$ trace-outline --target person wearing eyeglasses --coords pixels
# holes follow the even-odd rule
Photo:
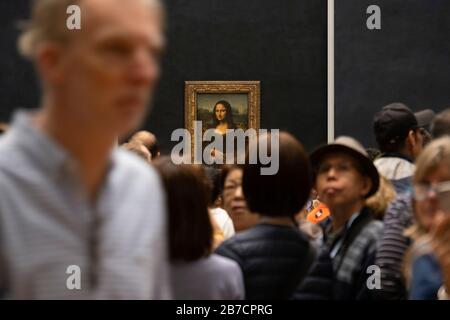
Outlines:
[[[417,166],[413,181],[413,201],[414,223],[405,233],[414,241],[406,256],[406,266],[405,270],[409,294],[409,299],[418,300],[429,300],[437,298],[439,289],[444,285],[444,273],[450,273],[450,254],[448,249],[450,229],[448,221],[450,214],[450,136],[433,141],[425,149],[417,161]]]
[[[383,226],[381,222],[376,220],[369,208],[365,204],[367,199],[376,193],[379,187],[379,173],[361,144],[353,138],[344,136],[338,138],[332,143],[320,147],[313,151],[310,157],[314,170],[314,186],[317,191],[321,201],[329,208],[331,215],[328,225],[324,227],[323,241],[315,261],[304,280],[294,293],[292,299],[297,300],[364,300],[370,298],[367,283],[369,266],[373,264],[373,259],[382,230]]]
[[[223,206],[224,210],[228,213],[233,223],[235,232],[240,232],[249,229],[254,226],[259,222],[260,217],[258,214],[250,212],[242,190],[242,186],[243,168],[238,165],[228,165],[223,167],[221,175]]]

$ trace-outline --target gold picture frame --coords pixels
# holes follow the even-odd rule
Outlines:
[[[210,128],[213,124],[215,105],[221,101],[228,101],[233,112],[230,116],[233,122],[235,129],[241,129],[245,130],[252,128],[259,132],[260,124],[260,81],[185,81],[185,127],[193,137],[194,133],[194,121],[201,121],[203,130]],[[195,147],[191,143],[191,151]]]

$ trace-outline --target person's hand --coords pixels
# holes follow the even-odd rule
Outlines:
[[[215,159],[217,159],[216,161],[220,161],[218,159],[222,159],[223,162],[224,160],[224,156],[223,152],[222,152],[219,150],[215,148],[211,150],[211,156]]]
[[[213,251],[219,247],[221,243],[225,240],[225,237],[223,232],[217,223],[216,220],[212,214],[210,212],[210,219],[213,230],[213,245],[212,249]]]
[[[442,272],[444,279],[444,284],[447,289],[447,293],[450,288],[450,213],[445,213],[441,211],[436,214],[435,218],[434,229],[431,234],[432,236],[432,244],[434,253],[441,267]]]

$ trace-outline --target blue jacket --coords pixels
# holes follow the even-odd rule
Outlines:
[[[432,254],[424,254],[413,260],[412,267],[412,280],[411,282],[409,299],[414,300],[437,300],[437,293],[443,282],[443,278],[439,264]]]

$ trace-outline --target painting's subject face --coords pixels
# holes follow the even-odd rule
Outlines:
[[[226,109],[224,105],[220,104],[219,103],[216,107],[215,111],[215,115],[217,119],[217,120],[222,121],[225,119],[226,115]]]

